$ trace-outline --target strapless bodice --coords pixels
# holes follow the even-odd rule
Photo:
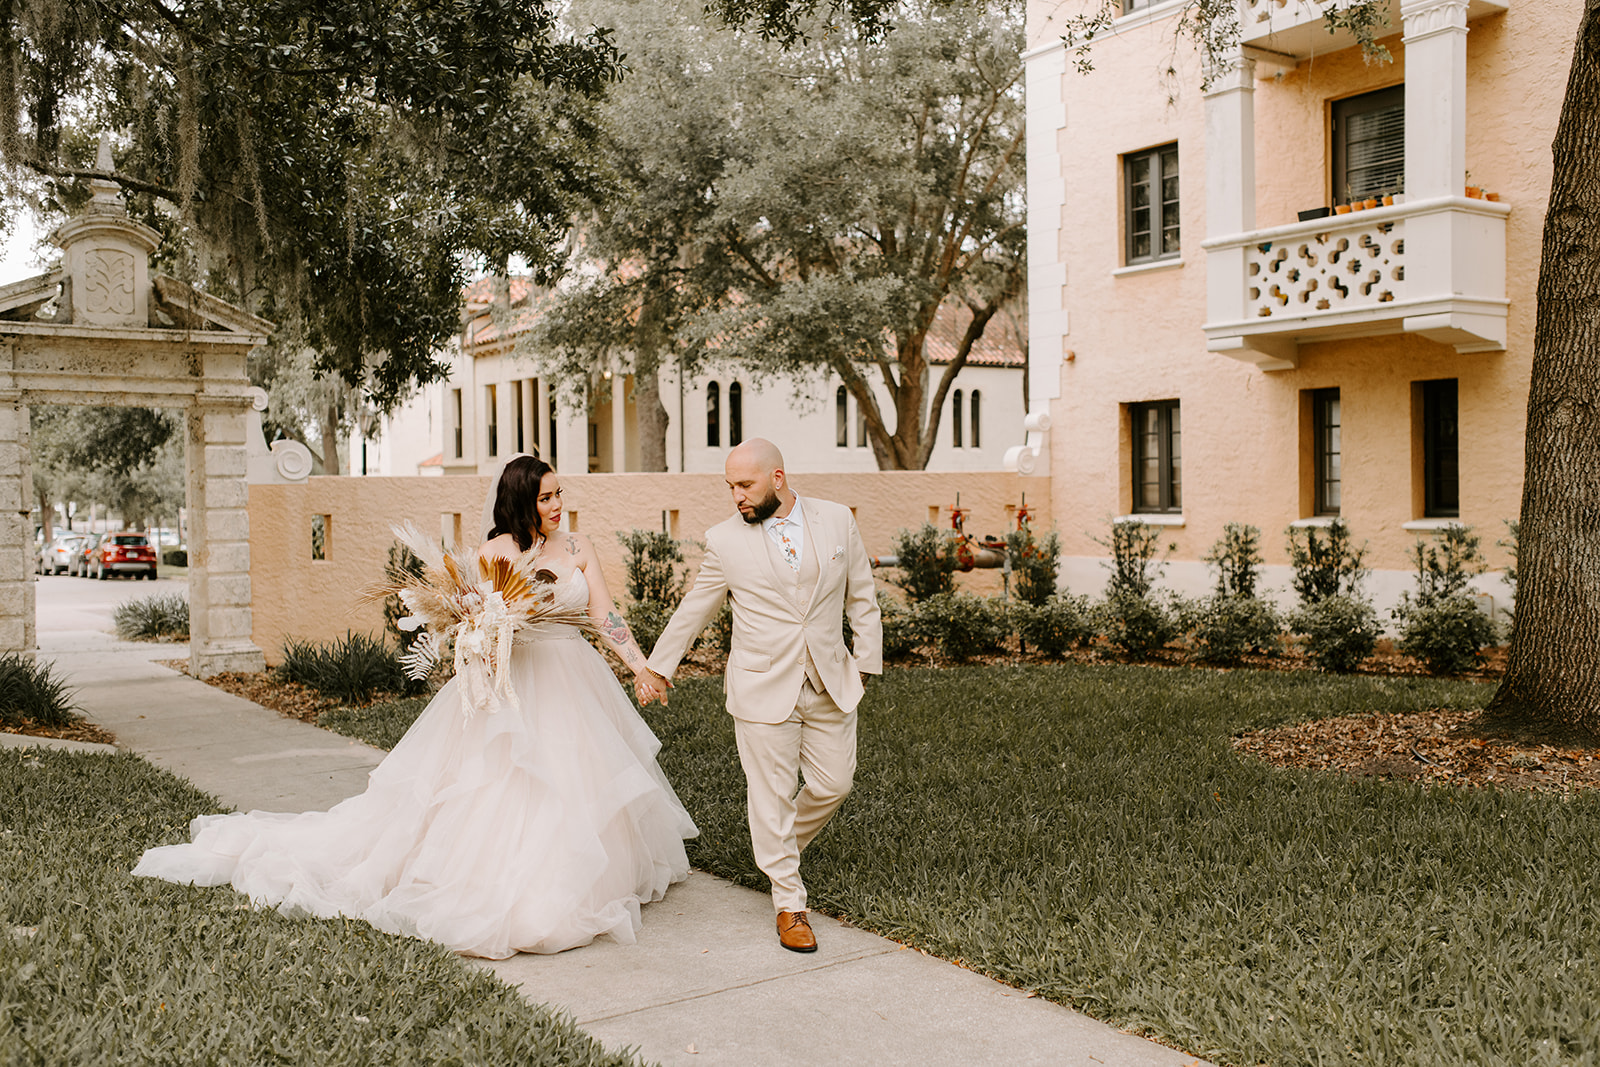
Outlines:
[[[589,601],[589,588],[582,570],[575,567],[567,577],[559,579],[554,583],[555,606],[563,609],[585,611]],[[518,632],[513,640],[515,644],[522,645],[549,640],[581,638],[583,633],[578,627],[564,624],[541,625],[537,630]]]

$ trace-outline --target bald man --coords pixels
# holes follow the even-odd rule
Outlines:
[[[706,552],[693,585],[654,646],[647,665],[660,675],[662,692],[690,644],[730,597],[734,632],[725,677],[727,709],[734,719],[740,757],[746,779],[753,858],[770,878],[780,944],[796,952],[813,952],[818,947],[807,918],[806,891],[800,875],[800,854],[831,817],[851,788],[856,762],[856,708],[864,692],[865,675],[881,673],[881,623],[869,560],[850,510],[841,504],[797,496],[788,484],[781,453],[770,441],[752,438],[730,450],[725,475],[738,514],[706,531]],[[853,648],[846,645],[842,627],[847,614],[853,634]]]

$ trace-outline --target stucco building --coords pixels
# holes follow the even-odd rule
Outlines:
[[[1080,74],[1061,39],[1067,18],[1099,4],[1034,0],[1028,4],[1029,221],[1033,434],[1011,463],[1051,477],[1053,512],[1063,533],[1066,583],[1082,592],[1101,588],[1106,523],[1128,515],[1164,527],[1174,546],[1166,583],[1193,592],[1210,584],[1202,559],[1229,521],[1260,526],[1272,585],[1287,587],[1286,528],[1344,518],[1369,547],[1373,592],[1382,606],[1411,583],[1407,548],[1451,521],[1480,533],[1492,566],[1505,566],[1505,521],[1518,515],[1539,258],[1554,135],[1581,5],[1580,0],[1389,0],[1388,62],[1370,62],[1347,34],[1329,34],[1322,17],[1328,0],[1239,0],[1242,43],[1207,73],[1193,45],[1175,36],[1185,0],[1126,0],[1123,16],[1092,47],[1093,72]],[[1476,583],[1506,607],[1497,577]]]
[[[518,352],[518,344],[538,313],[537,294],[524,279],[513,278],[503,296],[509,309],[496,315],[492,278],[473,283],[465,295],[462,332],[448,356],[453,370],[448,380],[426,390],[387,421],[384,434],[395,442],[380,450],[413,465],[411,469],[388,463],[374,474],[485,474],[515,451],[536,451],[568,473],[641,471],[638,428],[631,374],[604,372],[583,385],[587,407],[573,405],[560,385],[542,377],[536,361]],[[746,437],[763,436],[777,443],[793,471],[861,472],[878,470],[857,404],[837,378],[798,383],[788,379],[757,379],[730,363],[684,379],[669,367],[659,374],[660,392],[669,421],[665,447],[669,472],[721,473],[728,450]],[[947,398],[929,471],[999,471],[1007,450],[1021,441],[1025,363],[1021,324],[1002,313],[990,322]],[[927,349],[937,375],[955,354],[960,319],[954,312],[942,314],[927,338]],[[880,391],[880,407],[888,407],[888,391]],[[429,440],[423,449],[406,441]]]

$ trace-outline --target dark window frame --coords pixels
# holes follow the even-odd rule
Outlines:
[[[1441,379],[1421,382],[1423,401],[1423,458],[1424,518],[1460,518],[1459,467],[1459,379]]]
[[[968,398],[969,416],[970,422],[969,447],[976,449],[981,447],[981,392],[975,389],[970,391]]]
[[[849,447],[849,422],[848,393],[846,387],[841,384],[836,391],[836,447]]]
[[[1181,166],[1177,141],[1123,155],[1123,216],[1125,265],[1133,265],[1175,259],[1181,257]],[[1146,164],[1151,193],[1150,201],[1142,208],[1136,204],[1136,192],[1140,184],[1135,178],[1140,163]],[[1165,161],[1172,160],[1176,193],[1170,199],[1165,196]],[[1149,237],[1150,251],[1142,253],[1135,248],[1141,234]],[[1148,229],[1138,227],[1138,213],[1142,210],[1150,212]],[[1172,248],[1166,248],[1165,235],[1170,228],[1173,235]]]
[[[461,388],[452,389],[454,450],[453,458],[459,459],[464,457],[464,402]]]
[[[1132,514],[1173,514],[1182,512],[1182,453],[1181,402],[1177,399],[1128,404],[1132,442]],[[1156,414],[1157,463],[1156,502],[1154,506],[1143,503],[1143,490],[1149,483],[1145,480],[1143,470],[1147,456],[1144,430],[1145,416],[1149,411]]]
[[[1338,203],[1392,194],[1401,190],[1404,183],[1404,86],[1400,85],[1334,101],[1331,106],[1333,200]],[[1381,112],[1399,111],[1399,125],[1371,138],[1375,142],[1387,142],[1387,154],[1384,160],[1365,164],[1359,170],[1375,172],[1352,183],[1350,172],[1350,134],[1355,120]]]
[[[1320,517],[1336,517],[1341,514],[1342,498],[1342,406],[1338,387],[1311,390],[1313,471],[1313,514]],[[1331,470],[1331,462],[1336,458],[1338,470],[1336,477]],[[1330,420],[1330,410],[1335,418]]]
[[[963,448],[963,422],[964,418],[963,407],[963,390],[957,389],[953,392],[952,403],[951,419],[952,433],[952,448]]]
[[[498,400],[497,385],[492,383],[485,386],[485,401],[487,409],[486,417],[487,445],[487,457],[492,458],[499,456],[498,443]]]
[[[737,380],[728,384],[727,392],[728,418],[728,443],[730,447],[739,445],[742,441],[742,385]]]
[[[719,382],[712,381],[706,386],[707,447],[715,448],[720,446],[721,403]]]

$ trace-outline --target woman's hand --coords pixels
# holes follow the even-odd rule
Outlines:
[[[663,706],[668,704],[667,694],[672,686],[670,681],[649,668],[643,668],[637,672],[635,682],[635,692],[641,706],[647,705],[658,699]]]

